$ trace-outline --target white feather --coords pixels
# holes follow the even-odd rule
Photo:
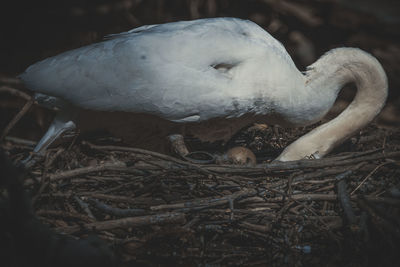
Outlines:
[[[20,77],[31,90],[41,93],[62,98],[77,106],[87,109],[152,113],[167,119],[178,121],[197,113],[199,120],[206,120],[215,117],[235,117],[250,111],[266,114],[273,110],[293,110],[293,104],[301,108],[301,103],[291,103],[287,101],[289,94],[304,92],[304,78],[297,70],[293,62],[282,45],[254,22],[231,18],[217,18],[143,26],[124,33],[113,35],[108,40],[66,52],[39,62],[29,67]],[[223,68],[214,68],[219,65],[233,66],[228,70]],[[292,101],[303,101],[297,95]]]

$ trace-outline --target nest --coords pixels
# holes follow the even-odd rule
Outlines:
[[[231,165],[198,165],[164,154],[112,144],[98,145],[99,140],[78,140],[49,149],[43,161],[33,166],[30,177],[24,182],[31,194],[37,216],[57,232],[81,238],[93,233],[109,243],[125,266],[130,266],[134,263],[146,266],[159,265],[183,266],[202,265],[298,266],[343,265],[360,266],[371,265],[394,266],[399,258],[397,250],[400,240],[399,162],[400,131],[381,129],[371,125],[345,144],[337,151],[325,159],[308,159],[285,163],[266,160],[289,142],[310,129],[250,128],[241,132],[231,143],[249,147],[265,160],[254,167]],[[8,150],[14,160],[23,159],[31,149],[29,142],[14,138],[7,138],[2,147]]]

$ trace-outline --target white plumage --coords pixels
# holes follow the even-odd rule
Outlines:
[[[338,92],[345,83],[354,81],[364,88],[368,99],[373,99],[370,104],[359,103],[363,109],[362,113],[374,114],[364,116],[363,123],[351,129],[352,133],[373,119],[385,102],[387,91],[387,83],[384,71],[375,58],[357,49],[335,49],[313,64],[305,76],[298,70],[282,45],[254,22],[231,18],[216,18],[143,26],[124,33],[107,36],[105,41],[66,52],[39,62],[31,66],[20,76],[26,86],[37,93],[37,98],[43,105],[59,105],[61,110],[70,105],[86,109],[153,114],[172,121],[185,122],[203,121],[213,118],[231,118],[249,114],[264,116],[266,122],[292,126],[309,124],[322,118],[333,104]],[[289,146],[279,160],[294,160],[316,152],[322,156],[349,135],[350,130],[329,126],[339,132],[344,131],[340,137],[334,134],[327,148],[322,148],[318,136],[308,137],[300,147]],[[68,127],[53,127],[35,151],[39,152],[64,130],[73,126],[63,113],[54,123],[70,123]],[[341,120],[351,111],[346,110]]]

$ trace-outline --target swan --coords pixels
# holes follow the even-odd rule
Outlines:
[[[107,36],[103,41],[59,54],[31,65],[19,76],[27,87],[35,93],[35,99],[42,105],[59,111],[46,133],[34,149],[34,153],[41,153],[63,132],[76,127],[75,120],[77,110],[120,111],[138,114],[148,114],[165,120],[183,124],[195,124],[210,120],[248,119],[248,123],[257,121],[291,127],[308,125],[317,122],[329,111],[342,87],[350,82],[357,86],[357,94],[348,107],[334,119],[316,128],[286,147],[276,160],[283,161],[299,160],[311,155],[319,159],[374,119],[384,105],[388,94],[388,84],[385,72],[376,58],[358,48],[337,48],[328,52],[302,72],[298,70],[283,45],[262,28],[251,21],[234,18],[212,18],[144,26],[125,32]]]

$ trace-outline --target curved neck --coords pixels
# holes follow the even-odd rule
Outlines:
[[[387,97],[388,90],[387,77],[380,63],[371,55],[361,50],[353,48],[339,48],[330,51],[309,67],[306,73],[306,86],[312,91],[322,90],[329,94],[333,94],[337,95],[338,91],[347,83],[354,83],[358,89],[355,97],[348,107],[334,119],[316,128],[296,141],[286,148],[278,158],[278,160],[285,161],[300,159],[312,155],[322,157],[328,153],[334,148],[359,130],[373,120],[380,111],[384,105]]]

